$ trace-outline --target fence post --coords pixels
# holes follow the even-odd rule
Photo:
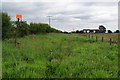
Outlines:
[[[93,40],[93,36],[92,34],[92,38]]]
[[[111,37],[110,40],[110,46],[112,42],[112,41]]]
[[[16,45],[17,41],[17,32],[18,32],[17,28],[15,28],[15,32],[14,41],[15,47],[17,47],[17,43]],[[18,24],[17,26],[19,26]]]
[[[97,35],[96,37],[96,43],[97,41]]]
[[[102,36],[102,41],[103,43],[104,39]]]
[[[89,37],[90,39],[90,35],[89,33]]]

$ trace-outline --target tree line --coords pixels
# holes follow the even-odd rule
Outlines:
[[[0,14],[2,15],[2,38],[3,40],[7,38],[11,38],[15,36],[16,35],[18,37],[23,37],[30,34],[34,34],[47,33],[52,33],[50,32],[57,33],[61,33],[62,31],[56,29],[51,27],[47,24],[39,23],[32,23],[32,22],[29,24],[28,25],[26,21],[18,21],[20,22],[16,21],[11,21],[11,20],[10,16],[6,13],[1,12]]]
[[[106,30],[105,26],[101,25],[100,24],[99,29],[100,31],[97,33],[120,33],[120,31],[118,30],[117,30],[113,32],[110,30]],[[84,31],[82,30],[77,30],[75,31],[70,32],[72,33],[84,33]]]
[[[10,16],[6,13],[1,12],[0,14],[2,17],[2,38],[3,40],[7,38],[12,38],[16,36],[19,37],[23,37],[30,34],[35,34],[48,33],[63,33],[62,32],[62,31],[61,31],[51,27],[47,24],[39,23],[32,23],[32,22],[29,24],[28,25],[26,21],[19,21],[21,22],[15,21],[11,21],[11,20]],[[99,25],[99,30],[100,28],[103,32],[101,33],[105,33],[106,32],[106,28],[102,25],[100,27]],[[83,30],[78,30],[70,32],[71,33],[84,33]],[[110,30],[108,30],[107,33],[120,33],[119,29],[118,31],[117,29],[115,32],[113,32]],[[65,31],[66,32],[63,32],[64,33],[69,33]]]

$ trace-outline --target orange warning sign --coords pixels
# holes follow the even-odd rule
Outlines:
[[[18,14],[16,14],[16,18],[22,18],[22,15]]]

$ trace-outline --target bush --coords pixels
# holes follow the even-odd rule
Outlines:
[[[108,33],[112,33],[112,31],[110,30],[108,30]]]
[[[10,21],[10,18],[7,13],[2,13],[2,39],[9,38],[13,35],[13,28]]]
[[[117,29],[114,33],[120,33],[119,29],[118,31]]]
[[[17,37],[23,37],[30,34],[34,34],[47,33],[51,33],[52,32],[57,33],[61,33],[62,31],[56,29],[51,27],[47,24],[39,23],[30,23],[30,25],[26,23],[28,22],[24,21],[18,21],[20,22],[16,21],[10,21],[10,15],[9,17],[7,13],[2,13],[2,39],[10,38],[15,36],[17,33]],[[16,24],[16,29],[15,27]]]

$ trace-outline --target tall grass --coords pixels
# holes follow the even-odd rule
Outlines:
[[[32,35],[27,36],[23,38],[19,38],[18,40],[21,44],[20,46],[16,48],[14,45],[14,40],[12,39],[4,41],[3,42],[2,52],[3,60],[3,65],[2,63],[3,71],[3,78],[73,78],[77,77],[82,78],[115,78],[117,77],[118,69],[118,46],[115,44],[109,45],[109,43],[101,42],[95,42],[95,40],[94,39],[90,39],[85,37],[71,34],[66,34],[58,33],[60,34],[51,33],[50,34]]]

